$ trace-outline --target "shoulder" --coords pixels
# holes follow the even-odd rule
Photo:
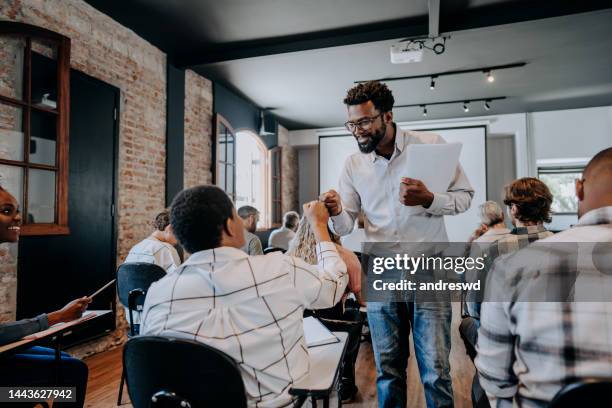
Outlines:
[[[409,144],[413,143],[416,144],[435,144],[446,143],[446,141],[439,135],[435,133],[407,130],[402,130],[397,133],[403,135],[407,140],[405,141]]]

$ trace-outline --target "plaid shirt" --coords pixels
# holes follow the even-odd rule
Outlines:
[[[475,363],[479,373],[481,384],[489,396],[493,407],[512,407],[513,402],[522,407],[544,407],[564,385],[585,377],[612,377],[612,302],[484,302],[482,306],[482,314],[477,347],[478,353]],[[589,212],[583,216],[575,227],[543,240],[538,244],[590,242],[612,242],[612,207],[604,207]],[[529,257],[531,248],[527,247],[513,256],[523,256],[524,262],[505,270],[506,276],[530,273],[552,276],[563,273],[563,266],[570,256],[576,257],[577,253],[550,252],[546,256],[546,269],[532,265],[533,261],[537,264],[538,258]],[[529,290],[535,290],[532,285],[515,285],[509,289],[514,291],[513,296],[525,295]],[[567,245],[575,252],[578,247],[574,245]],[[583,266],[578,263],[580,272]]]
[[[333,307],[341,298],[348,281],[346,266],[339,256],[334,243],[324,242],[316,245],[318,265],[310,265],[300,259],[291,257],[278,252],[260,256],[250,256],[236,248],[222,247],[195,253],[179,268],[152,285],[147,293],[143,314],[142,334],[169,336],[191,339],[202,342],[226,353],[238,363],[244,381],[249,407],[281,407],[294,404],[288,391],[292,384],[308,373],[309,361],[303,330],[303,313],[305,308],[314,309]]]
[[[491,229],[487,232],[495,231],[495,234],[484,235],[479,238],[485,238],[475,240],[473,244],[482,244],[482,247],[478,245],[472,245],[472,251],[469,256],[473,258],[481,256],[484,251],[490,263],[502,255],[513,253],[527,246],[531,243],[544,238],[554,235],[542,225],[534,225],[536,226],[516,227],[504,234]],[[481,310],[481,303],[471,301],[468,297],[466,304],[467,311],[470,316],[476,318],[480,318]],[[487,274],[478,274],[470,278],[468,273],[468,281],[474,281]]]

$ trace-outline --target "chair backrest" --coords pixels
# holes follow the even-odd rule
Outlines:
[[[566,385],[558,392],[550,403],[549,408],[573,408],[581,406],[591,408],[610,407],[610,396],[612,393],[612,378],[604,379],[597,379],[585,379]]]
[[[125,263],[119,266],[117,273],[117,288],[120,302],[126,307],[129,307],[129,293],[135,289],[141,289],[145,294],[152,283],[157,281],[166,275],[166,271],[161,267],[155,264],[140,262],[134,262],[132,263]],[[144,296],[139,296],[136,300],[136,305],[142,306],[144,302]]]
[[[277,247],[268,247],[263,250],[264,255],[265,254],[271,253],[274,252],[285,252],[285,250],[281,248]]]
[[[243,382],[238,366],[234,360],[222,352],[204,344],[192,340],[153,336],[141,336],[129,339],[124,348],[123,360],[130,397],[134,408],[146,408],[160,406],[173,406],[180,407],[180,401],[186,401],[192,408],[209,407],[246,407],[246,396]],[[174,394],[174,398],[159,398]],[[152,402],[153,395],[156,401]]]

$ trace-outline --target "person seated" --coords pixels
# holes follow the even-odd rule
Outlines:
[[[238,362],[244,382],[249,407],[283,407],[295,402],[289,392],[292,384],[307,375],[309,368],[309,359],[303,332],[303,310],[308,309],[330,308],[340,301],[348,281],[347,269],[329,235],[327,225],[329,215],[324,203],[314,202],[304,204],[304,213],[309,222],[317,241],[316,251],[317,265],[313,266],[300,259],[276,252],[261,256],[250,256],[241,250],[245,243],[244,224],[226,193],[216,186],[204,185],[184,190],[175,197],[171,207],[171,224],[180,244],[192,255],[173,273],[152,284],[147,294],[143,313],[142,334],[178,337],[202,342],[227,354]]]
[[[359,349],[363,320],[358,306],[363,303],[361,299],[361,265],[357,256],[351,251],[341,247],[339,237],[330,231],[330,236],[336,247],[340,256],[346,264],[349,277],[349,284],[343,300],[346,300],[346,296],[349,292],[354,294],[357,301],[352,308],[341,302],[332,308],[315,311],[311,313],[318,318],[329,329],[333,331],[344,331],[348,333],[347,349],[344,356],[340,387],[340,395],[342,402],[352,401],[358,390],[355,383],[355,365]],[[316,243],[315,236],[306,218],[302,218],[297,228],[295,238],[291,241],[287,255],[299,258],[312,265],[317,264]]]
[[[76,387],[76,403],[54,403],[53,407],[82,407],[84,403],[88,376],[88,369],[86,364],[80,360],[72,357],[66,353],[61,352],[60,368],[61,382],[56,382],[56,375],[55,350],[42,347],[33,347],[4,358],[0,363],[0,385],[4,387],[45,386],[55,386]],[[91,301],[89,297],[82,297],[69,303],[61,309],[53,312],[42,314],[34,318],[5,323],[0,323],[0,345],[14,342],[24,337],[44,330],[58,323],[71,321],[80,318]],[[9,192],[0,187],[0,244],[18,242],[22,220],[17,201]]]
[[[487,201],[479,206],[479,216],[481,223],[469,238],[468,242],[480,243],[487,242],[492,242],[496,241],[506,234],[510,233],[510,229],[506,228],[503,209],[501,207],[496,201]]]
[[[283,217],[283,225],[282,227],[271,232],[268,242],[268,247],[282,248],[286,252],[289,246],[289,243],[293,238],[297,229],[299,220],[299,214],[294,211],[290,211],[285,213]]]
[[[168,273],[173,272],[181,263],[180,256],[175,248],[177,241],[170,224],[170,212],[166,209],[156,215],[153,224],[155,229],[153,233],[130,249],[124,263],[133,262],[138,262],[151,263],[160,266]],[[132,316],[134,325],[137,329],[140,322],[141,312],[133,311]],[[129,309],[124,306],[125,317],[129,324]]]
[[[502,287],[506,299],[522,299],[526,301],[491,301],[482,304],[481,325],[477,346],[478,354],[475,361],[481,384],[494,406],[548,407],[551,400],[563,386],[585,379],[611,378],[612,341],[608,330],[612,325],[612,309],[608,292],[594,290],[568,298],[561,285],[554,286],[561,289],[557,301],[538,301],[542,296],[543,283],[566,281],[576,276],[576,286],[582,278],[604,288],[603,282],[609,280],[611,264],[598,261],[597,253],[580,252],[585,255],[578,259],[578,251],[599,246],[606,251],[599,254],[605,262],[612,240],[612,148],[608,148],[595,155],[586,166],[582,178],[576,181],[575,192],[578,202],[578,223],[569,229],[547,238],[514,254],[503,264],[496,263],[493,268],[503,267],[505,282],[513,283]],[[551,249],[534,257],[534,251],[545,251],[547,247]],[[605,294],[600,299],[595,293]]]
[[[481,208],[481,213],[486,212],[490,213],[485,219],[489,219],[497,224],[498,228],[488,228],[486,233],[474,240],[472,244],[484,244],[484,247],[472,246],[471,259],[485,254],[489,266],[497,257],[514,252],[540,239],[554,235],[544,227],[544,222],[551,222],[550,214],[553,196],[545,183],[535,178],[520,178],[505,186],[505,193],[504,202],[508,207],[508,211],[514,228],[510,232],[497,233],[504,231],[502,212],[495,208],[500,206],[485,203]],[[466,303],[467,315],[463,317],[459,327],[459,332],[466,348],[467,354],[473,361],[477,355],[476,346],[480,324],[480,317],[481,303],[472,301],[468,298]],[[479,408],[488,407],[487,397],[479,384],[478,377],[474,376],[472,391],[473,406]],[[478,273],[479,279],[484,279],[484,273]]]
[[[249,255],[262,255],[263,253],[262,245],[260,239],[255,234],[260,216],[259,212],[256,208],[246,205],[239,208],[237,213],[241,217],[245,230],[244,237],[245,235],[245,244],[241,249]]]

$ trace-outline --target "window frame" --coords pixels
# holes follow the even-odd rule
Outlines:
[[[213,157],[213,164],[214,168],[213,175],[213,183],[225,191],[233,202],[235,202],[236,192],[236,185],[235,181],[236,173],[236,133],[230,123],[221,115],[217,113],[214,120],[215,128],[214,132],[215,138]],[[225,160],[227,156],[227,149],[224,150],[225,155],[222,161],[219,157],[220,145],[220,137],[219,132],[222,126],[229,131],[233,138],[233,161],[230,165],[233,167],[232,176],[232,191],[230,192],[226,191],[227,185],[227,181],[222,187],[219,183],[220,166],[223,165],[227,168],[228,163]],[[227,180],[227,172],[225,170],[225,180]]]
[[[281,145],[269,149],[269,165],[268,167],[270,174],[268,178],[270,185],[269,189],[270,205],[270,226],[273,228],[277,228],[282,226],[283,209],[282,208],[282,149]],[[275,155],[277,158],[277,174],[274,174]],[[277,183],[277,197],[274,196],[274,184]],[[278,211],[275,213],[275,203],[278,203]]]
[[[70,233],[68,222],[68,173],[69,128],[70,62],[70,38],[46,29],[19,22],[1,21],[0,26],[0,36],[22,38],[26,40],[26,47],[24,53],[23,95],[21,100],[13,98],[0,94],[0,103],[22,109],[22,125],[24,137],[24,156],[22,161],[0,159],[0,164],[25,169],[35,169],[55,171],[55,223],[27,223],[27,217],[24,217],[24,223],[21,228],[21,235],[26,236],[51,235],[66,235]],[[32,102],[32,40],[43,40],[57,47],[57,104],[55,109],[38,106]],[[29,152],[31,132],[31,123],[32,111],[54,114],[56,118],[56,155],[55,166],[33,163],[29,163]],[[23,197],[18,198],[22,208],[25,213],[28,207],[28,190],[29,186],[28,171],[24,171],[23,186]]]

